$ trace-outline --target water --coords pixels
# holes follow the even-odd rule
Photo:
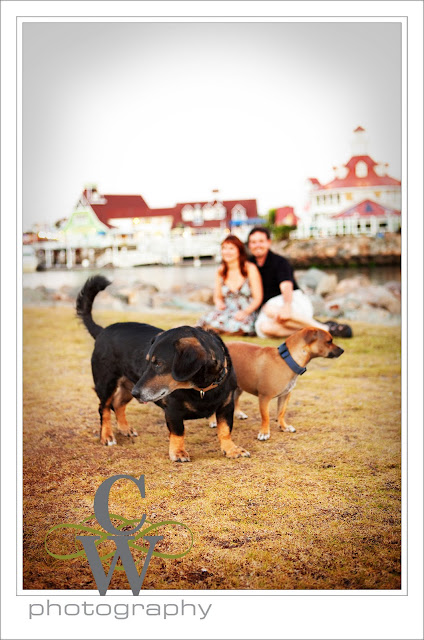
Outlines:
[[[146,266],[123,269],[106,269],[101,272],[110,280],[116,283],[131,285],[136,282],[141,282],[155,285],[159,290],[164,291],[177,287],[193,284],[198,286],[213,287],[217,264],[202,264],[199,268],[191,265],[171,266]],[[68,270],[61,269],[23,274],[23,287],[34,288],[41,285],[55,290],[64,285],[75,287],[82,286],[87,278],[100,272],[100,270],[82,269]],[[368,276],[373,284],[381,285],[393,280],[400,282],[401,278],[400,268],[396,266],[380,266],[371,268],[362,266],[357,267],[338,269],[324,269],[325,273],[337,275],[338,280],[360,274]]]

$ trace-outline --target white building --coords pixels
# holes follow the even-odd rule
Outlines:
[[[308,190],[308,201],[305,214],[292,236],[299,237],[369,233],[374,234],[380,231],[398,231],[401,223],[401,182],[387,174],[388,164],[375,162],[368,154],[366,132],[361,126],[354,130],[352,149],[352,156],[346,164],[333,168],[336,176],[326,184],[321,184],[317,178],[309,178],[307,182]]]

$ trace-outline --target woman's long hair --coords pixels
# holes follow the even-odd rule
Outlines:
[[[239,253],[239,267],[241,274],[245,277],[247,277],[247,269],[246,265],[247,259],[247,255],[246,250],[244,245],[238,237],[234,235],[228,235],[221,244],[221,248],[225,243],[233,244],[238,249]],[[228,273],[228,266],[226,262],[222,260],[220,269],[224,282],[226,278]]]

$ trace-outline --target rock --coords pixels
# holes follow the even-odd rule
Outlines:
[[[350,294],[347,296],[334,298],[330,300],[327,299],[325,302],[327,309],[335,311],[336,310],[343,310],[343,312],[347,310],[353,310],[359,308],[363,304],[354,294]]]
[[[326,313],[326,309],[325,302],[322,296],[315,294],[308,294],[308,296],[312,304],[313,308],[313,313],[314,317],[322,316]]]
[[[393,295],[399,300],[401,299],[401,283],[396,281],[392,281],[385,283],[384,286]]]
[[[204,287],[193,292],[188,295],[188,300],[192,302],[199,302],[210,305],[214,305],[213,298],[213,289]]]
[[[66,285],[67,284],[60,286],[59,292],[72,300],[76,300],[76,298],[80,290],[81,290],[82,286]]]
[[[114,296],[107,290],[98,293],[96,297],[96,308],[118,310],[122,310],[125,308],[124,301]]]
[[[316,290],[316,294],[324,296],[335,291],[338,283],[337,276],[334,274],[329,275],[325,274],[318,284]]]
[[[60,291],[54,293],[51,298],[54,301],[71,302],[73,303],[75,299],[70,297],[68,294]]]
[[[30,304],[39,304],[46,301],[47,298],[44,292],[38,289],[40,288],[34,289],[27,287],[23,287],[23,305]]]
[[[395,296],[384,286],[370,286],[363,291],[363,298],[364,302],[372,306],[385,309],[393,314],[400,314],[401,310],[401,305],[400,300]]]
[[[315,268],[309,268],[306,272],[302,272],[296,275],[296,279],[299,285],[303,290],[307,288],[315,291],[319,284],[322,279],[326,276],[325,272],[319,269]]]
[[[351,289],[349,282],[344,289],[348,289],[345,293],[338,291],[325,299],[326,308],[333,314],[343,313],[347,311],[358,309],[364,306],[375,307],[385,309],[392,314],[399,315],[401,311],[400,299],[393,295],[385,286],[373,285]]]
[[[394,325],[400,324],[400,316],[392,314],[385,309],[372,307],[371,305],[363,305],[362,307],[353,311],[346,311],[345,318],[356,321],[375,324]]]
[[[175,297],[173,298],[168,298],[163,304],[167,307],[176,308],[181,309],[185,311],[198,312],[202,312],[209,311],[210,309],[209,305],[203,304],[199,302],[191,302],[187,300],[182,298]]]
[[[333,246],[334,247],[326,247],[324,251],[325,256],[328,258],[332,258],[336,256],[337,256],[338,251],[337,247]]]
[[[175,284],[171,287],[170,291],[175,294],[179,294],[183,292],[183,285],[179,284]]]
[[[335,294],[340,295],[344,295],[353,291],[367,287],[371,285],[371,282],[367,276],[362,275],[358,275],[353,277],[344,279],[339,282],[338,283],[335,290]]]

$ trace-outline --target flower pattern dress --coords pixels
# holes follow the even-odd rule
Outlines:
[[[199,319],[196,326],[213,328],[223,333],[230,333],[246,335],[255,335],[255,324],[258,314],[256,311],[247,316],[244,320],[240,321],[234,319],[235,314],[240,310],[243,310],[248,307],[252,299],[252,294],[247,277],[240,287],[235,292],[224,283],[222,283],[222,294],[226,305],[224,310],[215,309]]]

